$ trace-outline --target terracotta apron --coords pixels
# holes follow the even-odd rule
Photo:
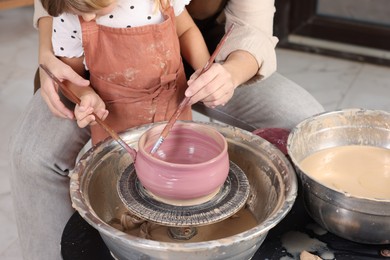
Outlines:
[[[83,42],[86,64],[89,69],[91,85],[105,102],[109,113],[106,121],[115,131],[119,132],[131,127],[149,123],[168,120],[184,97],[184,92],[187,86],[182,62],[180,54],[180,47],[176,31],[173,8],[169,7],[163,14],[164,19],[163,23],[131,28],[114,28],[97,25],[95,21],[85,22],[81,19]],[[104,139],[109,135],[98,125],[93,125],[91,129],[92,144],[94,144]],[[191,120],[191,108],[187,107],[179,118],[183,120]]]

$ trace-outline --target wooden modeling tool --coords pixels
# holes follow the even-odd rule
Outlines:
[[[131,155],[134,162],[135,162],[136,154],[136,150],[127,145],[127,143],[123,141],[115,131],[102,120],[94,113],[91,114],[95,116],[95,121],[106,130],[109,135],[116,141]],[[80,105],[81,99],[75,94],[63,83],[53,74],[50,71],[45,65],[41,64],[39,65],[59,87],[60,89],[63,93],[68,99],[76,104]]]
[[[185,97],[179,105],[177,109],[168,122],[160,135],[160,136],[154,145],[151,150],[151,154],[153,155],[159,148],[165,139],[168,135],[174,124],[177,120],[184,108],[188,105],[190,98],[191,97]],[[221,40],[218,44],[215,50],[211,56],[208,61],[202,69],[198,76],[198,77],[208,70],[210,68],[214,61],[216,57],[222,48],[227,39],[234,27],[234,24],[232,24]]]

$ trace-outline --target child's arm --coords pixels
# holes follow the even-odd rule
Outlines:
[[[76,105],[74,112],[77,122],[78,126],[83,128],[90,124],[95,124],[95,118],[92,114],[93,111],[97,116],[103,120],[107,117],[108,113],[106,109],[105,104],[101,98],[97,94],[91,86],[85,87],[81,87],[69,81],[64,82],[68,88],[79,97],[81,101],[80,105]],[[66,58],[64,57],[60,58],[64,63],[68,65],[76,72],[83,77],[85,77],[86,71],[84,67],[83,60],[83,56],[78,58]]]
[[[194,22],[189,14],[185,8],[177,18],[176,16],[176,25],[177,33],[179,38],[181,53],[184,58],[192,67],[195,70],[202,68],[207,62],[210,56],[206,44],[202,35],[200,31]]]
[[[89,81],[82,78],[66,65],[57,58],[53,53],[51,36],[52,34],[52,17],[41,17],[37,23],[39,30],[39,63],[44,65],[49,68],[54,75],[62,81],[66,80],[70,80],[76,84],[83,87],[89,85]],[[73,112],[68,109],[61,101],[57,92],[57,88],[47,74],[40,69],[40,87],[42,96],[52,113],[57,116],[64,118],[74,119]]]
[[[224,62],[218,63],[213,63],[208,70],[198,77],[200,70],[196,71],[190,78],[188,82],[188,87],[184,95],[191,98],[190,105],[200,101],[208,107],[214,108],[217,106],[226,104],[232,97],[236,87],[245,82],[255,75],[259,67],[255,58],[248,51],[236,50],[229,54]],[[205,61],[205,52],[207,49],[202,36],[197,34],[198,29],[191,18],[187,19],[189,15],[185,9],[177,18],[177,29],[180,40],[182,54],[187,61],[193,68],[197,69],[204,66],[208,58]]]

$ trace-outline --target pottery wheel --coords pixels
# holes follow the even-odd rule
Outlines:
[[[242,208],[249,196],[250,188],[248,179],[242,170],[234,163],[230,161],[230,167],[227,179],[217,194],[208,201],[202,203],[197,205],[185,206],[178,206],[169,204],[156,200],[147,192],[138,179],[133,164],[129,165],[122,174],[119,179],[117,187],[120,198],[129,211],[138,217],[161,225],[175,227],[203,226],[221,221],[231,216]]]

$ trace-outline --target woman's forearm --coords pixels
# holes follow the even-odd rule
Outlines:
[[[246,51],[240,50],[236,50],[231,53],[227,58],[223,65],[227,71],[229,71],[232,77],[233,83],[235,87],[236,87],[246,82],[250,79],[257,73],[259,66],[256,59],[253,55]]]
[[[276,69],[276,58],[275,47],[278,41],[276,37],[273,36],[273,18],[275,10],[274,4],[275,0],[229,0],[225,9],[226,21],[227,28],[233,23],[236,25],[228,40],[219,54],[216,59],[219,62],[226,61],[228,56],[234,51],[241,50],[251,53],[256,60],[259,66],[257,72],[252,80],[256,80],[270,76]]]

